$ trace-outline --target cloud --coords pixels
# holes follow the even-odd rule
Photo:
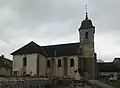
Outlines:
[[[32,40],[41,45],[59,44],[69,42],[75,42],[79,41],[78,28],[80,27],[81,23],[85,16],[85,9],[84,5],[88,3],[88,13],[89,17],[92,21],[96,28],[95,39],[95,50],[98,54],[98,58],[103,59],[107,61],[111,61],[115,56],[119,56],[119,52],[118,49],[120,48],[119,45],[120,40],[119,39],[120,26],[119,25],[120,21],[119,17],[120,13],[118,9],[120,6],[120,4],[118,0],[111,1],[107,0],[90,0],[92,1],[84,0],[33,0],[4,0],[0,1],[0,49],[0,53],[11,59],[13,58],[8,54],[26,44]]]
[[[96,36],[95,39],[95,49],[98,55],[98,58],[101,59],[105,60],[106,61],[110,61],[114,59],[116,57],[120,57],[119,48],[120,50],[119,44],[117,43],[119,39],[116,35],[116,37],[112,37],[116,34],[112,33],[107,33],[109,34],[103,34],[102,36],[100,35],[101,36]]]

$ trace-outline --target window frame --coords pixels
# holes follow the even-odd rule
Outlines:
[[[62,67],[62,64],[61,59],[58,59],[58,67]]]
[[[70,67],[74,67],[75,63],[74,62],[74,58],[71,58],[70,61]]]
[[[27,57],[23,57],[23,66],[27,66]]]
[[[47,60],[47,68],[48,68],[52,67],[50,66],[51,64],[50,60]]]

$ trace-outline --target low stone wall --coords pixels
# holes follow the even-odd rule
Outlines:
[[[8,78],[10,79],[5,78],[4,80],[4,78],[0,78],[0,88],[42,88],[45,84],[49,83],[49,79],[45,78],[18,78],[20,79],[16,78],[18,79],[12,78]],[[2,79],[2,80],[1,81],[1,79]],[[12,80],[11,81],[11,79],[12,79]]]
[[[33,76],[29,77],[17,77],[19,76],[15,77],[11,77],[10,76],[6,77],[0,77],[0,80],[34,80],[32,79],[37,80],[49,80],[49,78],[41,77],[31,77]]]

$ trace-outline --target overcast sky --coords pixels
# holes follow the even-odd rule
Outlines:
[[[88,4],[88,14],[93,23],[96,28],[95,39],[95,51],[97,52],[98,56],[99,59],[103,59],[105,61],[112,61],[114,57],[120,57],[120,38],[119,40],[120,34],[120,9],[119,11],[120,5],[120,1],[118,0],[0,0],[0,55],[4,54],[6,58],[12,59],[12,57],[10,53],[31,41],[33,41],[40,45],[44,45],[57,44],[65,43],[78,42],[79,40],[78,29],[81,25],[81,21],[84,20],[85,16],[85,4]]]

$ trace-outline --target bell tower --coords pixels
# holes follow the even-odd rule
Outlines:
[[[79,29],[78,28],[79,32],[80,45],[80,49],[82,53],[79,59],[81,59],[79,63],[80,63],[82,64],[82,68],[80,67],[84,74],[85,79],[95,79],[95,75],[96,69],[95,71],[96,65],[95,55],[94,48],[94,40],[95,28],[92,23],[92,22],[88,17],[87,8],[87,4],[86,7],[86,16],[84,20],[83,20]],[[80,64],[79,66],[81,66]],[[82,63],[81,62],[82,60]]]

